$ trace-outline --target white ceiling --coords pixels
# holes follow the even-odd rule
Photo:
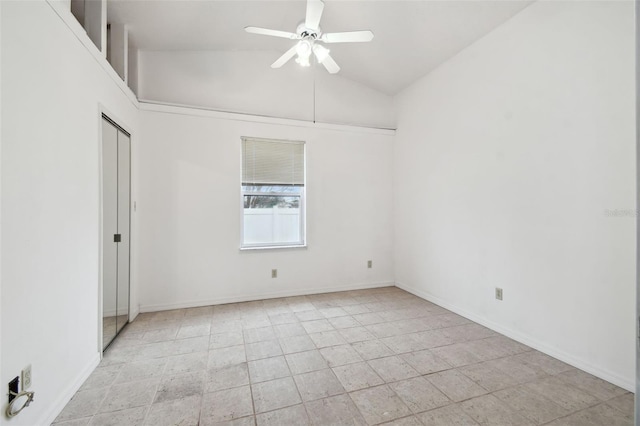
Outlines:
[[[371,43],[331,44],[331,55],[341,67],[341,75],[389,95],[395,94],[513,16],[533,1],[527,0],[451,0],[433,1],[422,0],[366,1],[326,0],[321,25],[323,32],[333,32],[369,29],[376,34]],[[291,1],[263,0],[259,1],[173,0],[109,0],[108,5],[108,22],[128,24],[131,42],[140,50],[218,50],[227,51],[248,50],[273,51],[274,61],[293,44],[291,40],[249,34],[244,31],[244,26],[257,26],[294,32],[297,25],[305,18],[305,0]]]

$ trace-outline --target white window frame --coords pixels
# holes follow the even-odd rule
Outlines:
[[[251,137],[241,137],[240,164],[240,250],[286,249],[297,248],[307,248],[306,227],[306,186],[307,184],[306,145],[305,141],[279,139],[271,139]],[[242,154],[242,142],[246,139],[260,140],[277,143],[295,143],[303,145],[304,184],[299,194],[294,194],[286,192],[261,192],[249,191],[245,192],[243,189],[242,175],[243,171]],[[295,196],[300,196],[299,208],[300,222],[300,232],[301,240],[296,243],[270,243],[248,244],[244,244],[244,196],[284,196],[288,197]],[[275,186],[286,186],[284,185],[272,184]]]

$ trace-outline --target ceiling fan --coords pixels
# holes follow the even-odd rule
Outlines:
[[[310,66],[310,58],[313,52],[318,62],[326,68],[329,73],[334,74],[338,72],[340,68],[330,55],[330,50],[319,43],[328,43],[368,42],[373,39],[374,35],[370,30],[333,33],[323,33],[319,25],[325,4],[320,0],[307,0],[306,20],[299,24],[295,33],[249,26],[244,29],[250,33],[279,37],[299,41],[271,65],[272,68],[280,68],[297,54],[296,62],[300,65],[306,67]]]

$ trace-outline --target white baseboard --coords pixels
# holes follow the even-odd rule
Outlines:
[[[66,405],[71,399],[99,364],[100,360],[100,353],[96,353],[89,363],[87,364],[76,378],[67,388],[60,393],[58,398],[54,402],[51,407],[41,418],[36,424],[41,425],[50,425],[62,411]]]
[[[537,350],[593,375],[616,385],[631,392],[635,392],[635,383],[633,379],[622,377],[617,374],[605,369],[596,366],[585,360],[567,353],[559,349],[549,345],[519,331],[514,330],[491,321],[483,317],[467,311],[457,306],[435,296],[423,290],[420,290],[400,282],[396,282],[395,286],[453,312],[490,329]]]
[[[243,302],[275,298],[301,296],[324,293],[365,289],[387,287],[391,287],[395,286],[395,282],[380,282],[378,283],[355,284],[311,289],[291,290],[258,294],[231,296],[212,299],[192,301],[186,301],[167,304],[141,305],[139,309],[140,313],[178,309]]]

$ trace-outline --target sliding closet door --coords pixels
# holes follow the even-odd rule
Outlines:
[[[122,132],[118,132],[118,233],[120,236],[120,241],[117,246],[118,265],[117,308],[117,331],[119,332],[128,321],[129,317],[130,275],[130,169],[130,137]]]
[[[103,117],[102,128],[103,213],[103,339],[103,350],[112,341],[129,320],[129,292],[130,282],[129,278],[130,262],[129,256],[130,252],[130,136],[107,118]]]
[[[102,276],[103,296],[103,348],[107,346],[117,334],[116,318],[117,314],[117,280],[118,258],[117,245],[114,241],[114,235],[117,234],[118,223],[118,130],[111,123],[103,119],[102,128],[102,140],[103,206],[103,272]]]

